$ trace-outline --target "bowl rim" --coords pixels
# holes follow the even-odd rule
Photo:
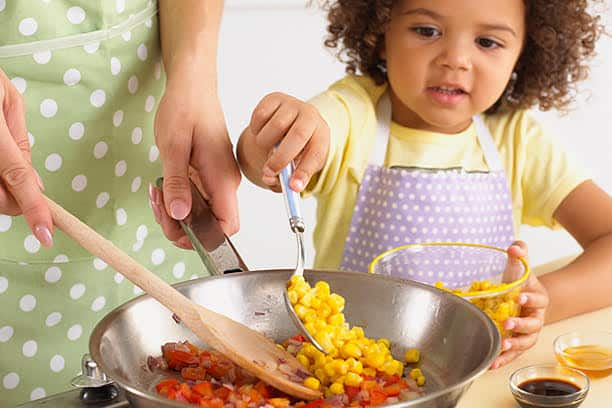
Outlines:
[[[553,353],[563,356],[567,356],[564,350],[560,349],[559,344],[561,338],[579,336],[583,334],[602,334],[609,337],[611,341],[609,344],[604,344],[601,346],[608,347],[612,346],[612,332],[605,330],[598,330],[589,329],[585,330],[575,330],[564,333],[557,336],[553,341]],[[611,363],[609,367],[600,369],[601,370],[588,368],[589,371],[602,371],[609,370],[612,366],[612,357],[607,357],[603,358],[592,359],[595,361],[610,361]],[[573,367],[568,365],[564,364],[564,366],[580,370],[580,368]],[[587,346],[587,343],[583,344]]]
[[[482,244],[459,242],[454,242],[433,242],[408,244],[393,248],[383,252],[373,259],[368,268],[368,272],[374,274],[374,269],[377,263],[383,258],[389,254],[410,248],[421,247],[439,247],[448,246],[480,248],[493,250],[504,253],[507,253],[506,249],[494,246]],[[507,283],[503,283],[492,289],[456,293],[456,295],[466,298],[493,296],[499,295],[510,291],[520,286],[529,278],[531,271],[529,264],[523,256],[518,258],[523,265],[524,271],[520,278],[514,281]]]
[[[535,364],[519,368],[512,373],[508,379],[511,392],[515,397],[527,398],[527,399],[536,397],[544,399],[551,404],[568,402],[569,401],[574,401],[585,398],[590,388],[590,379],[586,374],[578,369],[557,364],[544,363],[542,364]],[[514,380],[520,372],[531,369],[557,369],[559,368],[570,371],[577,376],[585,380],[585,386],[580,388],[580,390],[568,395],[556,396],[547,396],[535,394],[520,389]],[[563,379],[561,376],[555,376],[558,378]],[[552,374],[549,378],[555,378]]]

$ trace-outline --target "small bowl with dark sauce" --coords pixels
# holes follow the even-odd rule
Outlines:
[[[535,365],[522,368],[514,372],[510,377],[510,388],[514,397],[522,408],[576,408],[584,401],[590,386],[589,378],[580,371],[572,368],[554,365]]]

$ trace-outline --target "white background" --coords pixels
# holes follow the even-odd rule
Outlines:
[[[314,7],[305,8],[301,0],[228,0],[221,31],[219,55],[219,90],[231,137],[234,143],[248,121],[253,108],[264,95],[273,91],[281,91],[306,99],[322,91],[333,82],[343,76],[344,68],[322,44],[325,33],[325,21],[322,13]],[[593,63],[591,78],[580,86],[582,91],[574,111],[563,117],[554,112],[538,114],[545,126],[592,171],[597,182],[608,192],[612,194],[612,175],[610,163],[612,154],[612,39],[603,36],[598,47],[599,55]],[[239,191],[241,230],[232,239],[250,269],[294,266],[296,257],[295,240],[289,230],[282,196],[256,187],[244,178]],[[578,252],[579,248],[573,239],[564,231],[551,232],[547,229],[524,227],[520,234],[529,245],[531,262],[535,265]],[[313,199],[302,200],[304,217],[307,224],[307,265],[311,265],[314,254],[311,240],[316,204]],[[603,17],[612,32],[612,12],[608,9]]]

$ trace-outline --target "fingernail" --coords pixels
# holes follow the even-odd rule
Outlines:
[[[150,183],[149,182],[148,190],[149,198],[152,204],[153,203],[155,202],[154,189],[153,185]]]
[[[272,169],[265,165],[262,171],[263,176],[268,177],[274,177],[275,175],[275,174],[272,170]]]
[[[519,304],[523,305],[527,302],[528,298],[526,294],[520,294],[518,299],[519,303]]]
[[[504,340],[502,348],[503,351],[505,351],[509,350],[512,346],[511,342],[507,340]]]
[[[506,319],[505,325],[504,325],[507,330],[511,330],[515,328],[516,324],[515,320],[509,319],[507,321]]]
[[[152,210],[154,214],[155,219],[158,224],[161,224],[161,213],[160,209],[156,203],[152,200],[149,200],[150,205]]]
[[[35,236],[41,244],[47,248],[51,247],[53,243],[52,235],[47,227],[41,224],[34,226],[34,234]]]
[[[179,199],[175,200],[171,203],[170,208],[171,216],[176,220],[183,220],[188,214],[189,208],[188,210],[187,204],[183,201]]]
[[[293,181],[293,185],[296,191],[300,192],[301,191],[304,189],[304,183],[301,179],[297,179]]]

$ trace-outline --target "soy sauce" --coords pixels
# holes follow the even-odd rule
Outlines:
[[[580,391],[580,387],[570,382],[561,379],[553,378],[536,378],[524,382],[519,385],[520,390],[533,394],[545,396],[566,396]]]

